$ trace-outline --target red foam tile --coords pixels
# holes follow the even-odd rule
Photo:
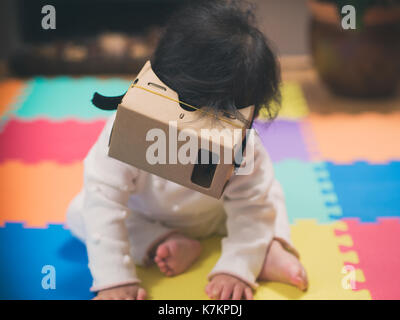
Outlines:
[[[378,223],[361,223],[356,219],[342,219],[348,224],[348,232],[352,238],[354,244],[352,249],[356,251],[359,259],[359,263],[356,267],[361,269],[365,276],[365,283],[362,285],[369,290],[373,299],[400,299],[400,218],[378,218]]]
[[[0,136],[0,162],[11,160],[19,160],[28,163],[35,163],[46,160],[53,161],[60,163],[69,163],[82,160],[96,140],[105,124],[105,120],[100,120],[88,123],[71,120],[59,122],[51,122],[47,120],[24,121],[17,119],[11,119],[6,124]]]

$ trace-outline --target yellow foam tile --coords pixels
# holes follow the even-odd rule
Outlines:
[[[354,251],[341,252],[338,246],[352,246],[352,240],[348,235],[340,236],[335,236],[335,230],[346,231],[346,225],[341,222],[331,224],[319,225],[313,220],[299,220],[291,229],[294,244],[301,254],[301,260],[307,270],[309,279],[309,290],[304,293],[289,285],[270,282],[262,282],[255,293],[254,298],[260,300],[283,299],[371,299],[370,293],[366,290],[354,291],[343,288],[344,277],[343,270],[345,263],[357,263],[358,259]],[[138,267],[138,274],[148,292],[151,299],[170,299],[175,300],[184,299],[195,300],[208,298],[204,291],[207,282],[206,277],[218,259],[220,252],[220,238],[216,237],[203,241],[203,250],[200,258],[186,273],[173,277],[166,277],[154,266],[147,269],[142,267]],[[361,270],[356,270],[355,275],[357,282],[364,282],[364,277]]]
[[[220,237],[212,237],[212,238],[202,241],[202,252],[200,258],[183,274],[173,277],[166,277],[154,265],[149,268],[138,267],[137,272],[139,277],[142,281],[142,283],[148,294],[150,299],[162,300],[164,299],[181,300],[185,299],[194,300],[209,299],[204,291],[207,284],[207,276],[217,261],[220,254]]]
[[[307,292],[303,293],[287,285],[275,283],[267,283],[256,293],[255,298],[260,299],[371,299],[370,293],[366,290],[358,291],[354,291],[343,288],[342,283],[345,275],[342,272],[345,262],[355,262],[358,260],[355,252],[347,252],[344,254],[340,251],[339,246],[347,246],[352,245],[352,239],[348,236],[335,236],[335,230],[341,230],[345,229],[342,223],[336,223],[319,225],[313,220],[299,220],[296,225],[292,226],[292,238],[294,243],[301,255],[301,260],[307,270],[309,279],[309,288]],[[356,277],[357,281],[362,282],[363,278],[357,278],[361,274],[356,272]]]
[[[359,269],[357,269],[356,272],[356,278],[358,281],[359,282],[365,282],[365,277],[363,271]]]
[[[281,87],[282,100],[281,109],[278,118],[287,119],[297,119],[305,117],[309,114],[309,109],[301,87],[298,83],[292,82],[284,82]],[[266,109],[262,108],[258,118],[261,120],[269,118]]]

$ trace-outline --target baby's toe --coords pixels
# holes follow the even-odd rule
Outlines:
[[[301,278],[302,279],[301,284],[301,286],[299,288],[300,290],[305,291],[308,289],[308,280],[306,272],[303,268],[302,270],[300,279]]]
[[[165,264],[163,265],[158,265],[159,269],[162,273],[167,274],[165,273],[169,270],[167,266]]]
[[[140,288],[138,292],[137,299],[138,300],[145,300],[147,298],[147,294],[145,290],[142,288]]]
[[[156,256],[155,259],[157,258],[161,260],[161,259],[165,259],[170,256],[170,254],[168,246],[166,244],[162,244],[160,245],[159,245],[156,252]]]
[[[165,274],[168,276],[173,276],[174,275],[174,271],[172,269],[168,269]]]
[[[306,273],[304,269],[301,265],[295,265],[297,266],[292,266],[290,274],[291,274],[291,280],[292,284],[299,288],[300,290],[304,291],[306,290],[308,286],[308,282]]]
[[[160,270],[162,273],[167,274],[168,270],[169,271],[167,267],[161,267]]]
[[[162,267],[166,267],[167,265],[165,261],[163,260],[159,260],[157,263],[157,265],[161,268]]]

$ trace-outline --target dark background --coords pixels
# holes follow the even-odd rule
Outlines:
[[[181,4],[192,0],[43,0],[0,0],[0,59],[5,59],[22,43],[40,42],[67,37],[81,37],[104,31],[130,31],[139,32],[150,24],[163,24],[167,16]],[[306,0],[251,0],[257,7],[257,18],[260,28],[275,45],[277,52],[281,55],[308,54],[307,31],[309,14],[306,5]],[[41,7],[49,3],[56,7],[56,30],[42,30],[41,25],[42,16]]]

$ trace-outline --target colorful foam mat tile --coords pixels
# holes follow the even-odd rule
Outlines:
[[[342,222],[320,225],[314,220],[298,220],[291,230],[293,242],[300,254],[300,258],[307,272],[309,281],[309,287],[307,292],[302,292],[296,289],[286,285],[278,283],[267,283],[259,289],[254,298],[263,299],[335,299],[368,300],[372,298],[367,288],[355,292],[349,284],[347,272],[347,263],[358,263],[358,257],[356,252],[350,250],[345,253],[340,251],[340,246],[352,246],[352,240],[349,235],[337,236],[335,234],[338,230],[343,231],[347,230],[346,224]],[[365,280],[362,270],[358,268],[354,268],[354,280],[361,283]]]
[[[41,227],[49,223],[62,223],[69,203],[79,191],[82,184],[83,166],[81,162],[65,165],[46,161],[33,165],[25,164],[20,161],[6,161],[0,165],[0,211],[0,224],[7,222],[25,222],[28,226]],[[318,177],[312,164],[293,161],[289,161],[276,164],[277,175],[282,184],[286,194],[289,216],[291,221],[300,218],[315,218],[320,221],[325,222],[329,221],[329,215],[333,212],[339,213],[332,208],[327,209],[324,203],[330,199],[330,195],[324,195],[321,191],[321,186],[318,182]],[[297,179],[292,179],[295,173],[302,176]]]
[[[91,77],[73,78],[65,76],[52,78],[36,77],[28,82],[29,92],[21,105],[15,112],[14,116],[25,119],[31,119],[42,118],[55,120],[74,119],[88,120],[95,119],[102,119],[108,117],[111,113],[96,108],[90,103],[94,93],[97,91],[104,95],[109,96],[122,95],[129,87],[130,81],[117,78],[109,78],[103,79]]]
[[[48,223],[62,223],[65,218],[65,213],[71,200],[81,190],[83,175],[83,162],[75,162],[68,164],[61,164],[50,161],[42,161],[33,165],[19,161],[11,160],[0,163],[0,213],[0,226],[6,222],[24,222],[29,227],[42,227]],[[337,205],[338,201],[329,181],[318,181],[329,178],[329,173],[324,167],[324,163],[310,163],[293,160],[286,160],[275,164],[276,175],[284,189],[290,222],[293,223],[296,219],[311,218],[315,219],[320,223],[327,223],[341,215],[341,208]]]
[[[18,161],[8,161],[0,164],[0,226],[7,222],[21,222],[25,223],[27,227],[43,227],[50,223],[63,223],[65,220],[65,216],[69,203],[81,188],[83,180],[83,165],[80,161],[69,165],[62,165],[52,162],[43,162],[33,165],[28,165]]]
[[[28,91],[29,93],[25,98],[22,105],[16,111],[16,116],[29,119],[41,117],[53,119],[73,118],[88,119],[107,117],[107,111],[99,110],[92,106],[90,102],[94,92],[97,91],[105,95],[113,96],[123,94],[129,86],[130,82],[127,80],[115,78],[102,79],[90,77],[74,78],[65,76],[52,78],[37,77],[27,82]],[[278,116],[283,119],[296,119],[304,117],[309,113],[306,101],[301,88],[297,83],[291,82],[286,82],[282,87],[282,107]],[[264,108],[260,113],[259,120],[266,120],[269,116]]]
[[[10,119],[4,126],[3,130],[0,134],[0,163],[10,160],[19,160],[24,163],[33,164],[42,161],[51,161],[64,164],[72,163],[76,161],[82,161],[98,137],[105,124],[105,120],[100,120],[84,123],[74,120],[68,120],[60,122],[54,122],[42,119],[36,120],[32,120]]]
[[[390,161],[400,160],[400,112],[390,113],[391,114],[364,113],[355,115],[343,114],[322,115],[312,114],[307,117],[304,121],[304,132],[307,137],[308,148],[313,152],[313,160],[324,161],[330,161],[339,164],[348,164],[357,161],[367,161],[371,163],[386,163]]]
[[[285,197],[289,220],[292,223],[299,219],[314,219],[320,223],[329,223],[335,219],[331,217],[340,217],[342,212],[341,208],[338,204],[336,195],[329,179],[329,173],[324,163],[313,163],[294,160],[286,160],[274,164],[275,174],[283,189]]]
[[[8,261],[0,266],[0,299],[87,299],[94,296],[88,291],[92,280],[87,265],[87,257],[85,246],[77,240],[62,225],[52,225],[44,229],[28,229],[19,224],[7,224],[0,228],[0,254],[2,261]],[[302,220],[292,227],[292,235],[294,244],[301,254],[301,259],[307,270],[310,284],[308,292],[303,292],[289,285],[270,282],[260,282],[260,286],[255,293],[254,299],[371,299],[368,290],[354,291],[348,286],[344,261],[355,265],[358,261],[355,252],[340,253],[339,246],[353,246],[349,235],[335,236],[335,230],[346,231],[346,224],[339,222],[320,226],[314,220]],[[207,299],[204,289],[207,283],[207,276],[216,262],[220,254],[221,238],[213,237],[202,242],[203,249],[200,257],[186,273],[173,277],[165,277],[154,265],[148,268],[138,267],[138,274],[151,299]],[[48,289],[49,278],[49,265],[55,272],[55,289]],[[355,280],[358,284],[364,281],[362,271],[355,269]]]
[[[343,219],[349,228],[346,232],[338,231],[337,234],[342,237],[344,233],[348,235],[353,239],[353,246],[345,246],[340,249],[347,255],[348,250],[356,250],[359,260],[357,263],[345,262],[349,267],[355,269],[362,269],[365,276],[365,282],[359,283],[354,280],[355,290],[359,290],[368,289],[373,299],[383,299],[396,300],[400,299],[400,253],[399,249],[400,237],[400,218],[378,218],[377,223],[362,223],[357,219]]]
[[[286,159],[295,159],[303,161],[309,161],[311,157],[308,152],[306,144],[304,140],[300,122],[292,120],[284,120],[278,119],[271,123],[256,120],[253,125],[253,126],[261,139],[272,160],[276,162],[285,160]]]
[[[13,112],[14,108],[18,108],[19,104],[24,98],[27,91],[26,88],[26,84],[24,81],[16,79],[9,79],[0,81],[0,119],[4,119],[8,114]]]
[[[319,225],[313,220],[303,220],[296,223],[292,228],[292,236],[294,244],[300,253],[302,262],[307,270],[310,284],[309,289],[304,292],[285,284],[270,282],[261,282],[255,293],[254,298],[258,300],[287,299],[372,299],[367,290],[354,291],[348,286],[343,272],[345,268],[344,261],[358,262],[356,252],[340,253],[339,245],[352,245],[350,236],[335,237],[335,229],[346,230],[346,225],[342,223]],[[207,283],[206,279],[207,275],[218,259],[220,252],[220,237],[203,241],[203,250],[200,259],[185,273],[172,278],[165,278],[155,266],[148,269],[139,268],[138,273],[151,297],[155,299],[207,299],[204,289]],[[363,282],[363,272],[356,269],[356,277],[357,281]]]
[[[83,122],[76,120],[69,120],[53,122],[47,119],[40,119],[34,120],[17,118],[13,118],[5,123],[0,135],[0,162],[8,160],[19,160],[29,163],[35,163],[44,160],[51,160],[60,163],[67,163],[82,160],[97,138],[105,124],[105,120],[94,120],[90,122]],[[254,126],[273,161],[281,161],[287,159],[296,159],[307,162],[310,158],[302,134],[300,122],[288,120],[277,120],[270,124],[259,121],[254,122]]]
[[[26,228],[21,224],[7,223],[4,227],[0,227],[0,257],[2,262],[0,268],[0,299],[12,300],[18,299],[89,299],[94,295],[88,291],[92,281],[88,266],[87,254],[84,244],[75,238],[61,225],[50,225],[44,229]]]
[[[281,87],[281,93],[282,97],[281,106],[278,117],[281,119],[299,119],[304,117],[309,114],[309,109],[301,87],[299,83],[293,82],[288,81],[283,83]],[[259,117],[260,120],[267,120],[271,117],[265,107],[260,110]],[[279,108],[276,104],[271,104],[272,110],[276,110]]]
[[[331,205],[339,205],[342,209],[342,213],[338,216],[332,215],[332,218],[356,217],[365,222],[370,221],[376,221],[377,217],[400,217],[400,162],[392,162],[385,164],[371,164],[364,162],[355,162],[357,163],[346,165],[340,165],[332,163],[326,163],[326,168],[329,173],[329,179],[337,196],[338,200]]]

